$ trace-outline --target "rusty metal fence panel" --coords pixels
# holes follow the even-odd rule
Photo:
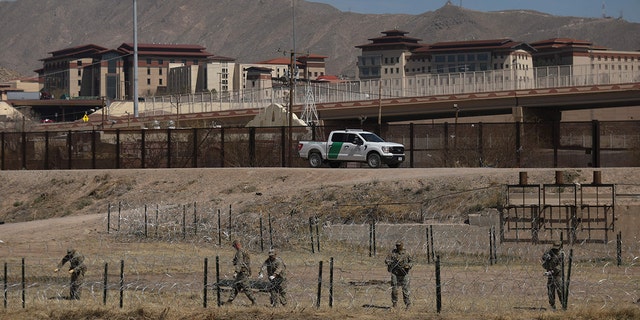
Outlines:
[[[299,140],[326,140],[332,130],[345,128],[333,127],[292,127],[290,133],[288,127],[254,128],[233,127],[217,128],[103,130],[55,132],[0,132],[0,170],[114,169],[125,168],[253,167],[305,167],[309,164],[298,156],[297,145]],[[379,127],[375,125],[364,126],[363,129],[376,132],[384,139],[404,144],[407,158],[401,167],[533,167],[640,167],[640,121],[610,122],[593,121],[569,123],[532,123],[396,124]]]

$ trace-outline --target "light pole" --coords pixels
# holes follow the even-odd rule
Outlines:
[[[458,106],[459,105],[455,103],[454,102],[453,107],[455,110],[455,115],[454,134],[454,148],[458,149],[457,148],[457,138],[458,120],[458,116],[460,109]]]
[[[512,61],[512,63],[511,67],[513,71],[513,77],[512,82],[513,80],[513,86],[514,90],[517,89],[516,75],[516,71],[517,72],[515,67],[517,63],[517,59],[515,57]]]
[[[133,37],[134,43],[133,72],[133,87],[134,109],[134,117],[139,117],[138,106],[138,51],[137,28],[137,1],[133,0],[133,26],[134,30]]]
[[[222,109],[222,73],[220,72],[218,73],[217,73],[219,77],[219,93],[218,91],[219,104],[220,112]]]

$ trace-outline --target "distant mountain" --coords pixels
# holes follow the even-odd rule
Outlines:
[[[538,12],[521,10],[493,12],[479,12],[447,4],[437,10],[415,15],[392,14],[384,15],[372,15],[342,12],[328,5],[298,0],[293,15],[292,0],[137,0],[139,43],[173,43],[202,45],[212,54],[236,58],[240,62],[255,62],[270,59],[282,55],[278,49],[289,51],[293,48],[293,20],[295,20],[295,51],[304,53],[309,52],[328,56],[327,73],[353,76],[356,71],[356,58],[360,52],[355,46],[367,43],[369,38],[381,36],[380,32],[395,28],[409,32],[409,36],[422,39],[422,43],[508,37],[515,40],[529,42],[558,37],[565,37],[591,41],[595,44],[618,50],[640,50],[640,23],[632,23],[619,19],[604,19],[554,16]],[[0,1],[0,40],[0,66],[33,77],[33,70],[43,67],[40,60],[49,56],[48,52],[90,43],[114,49],[124,42],[133,42],[133,24],[132,1],[74,0],[17,0],[13,1]]]

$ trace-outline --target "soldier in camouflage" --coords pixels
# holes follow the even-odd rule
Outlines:
[[[57,266],[54,272],[58,272],[61,267],[68,262],[70,266],[68,272],[70,275],[70,299],[75,300],[80,300],[80,286],[82,285],[84,277],[86,271],[86,267],[84,263],[84,256],[80,254],[73,248],[69,248],[66,255],[62,259],[60,263]]]
[[[284,306],[287,304],[286,291],[286,266],[282,259],[278,257],[275,250],[271,249],[269,252],[269,256],[264,262],[258,277],[259,279],[263,278],[263,271],[265,270],[270,282],[269,290],[270,294],[270,300],[272,307],[276,307],[279,302]]]
[[[560,267],[562,262],[561,251],[562,243],[556,242],[550,249],[543,254],[542,259],[542,265],[545,270],[544,276],[545,274],[547,277],[547,290],[549,302],[552,309],[556,309],[555,302],[556,291],[559,299],[562,303],[563,299],[562,278]]]
[[[396,248],[386,257],[385,262],[387,269],[391,274],[391,280],[392,290],[391,294],[392,304],[394,308],[397,307],[398,295],[398,287],[402,287],[403,300],[407,309],[411,306],[410,291],[410,277],[409,272],[413,266],[413,260],[410,254],[404,249],[402,240],[401,241],[396,242]]]
[[[248,253],[242,249],[242,246],[239,241],[235,240],[232,246],[237,250],[233,259],[233,264],[235,268],[235,276],[233,290],[230,296],[225,304],[231,304],[239,292],[244,292],[254,306],[257,303],[250,289],[249,277],[251,276],[250,257]]]

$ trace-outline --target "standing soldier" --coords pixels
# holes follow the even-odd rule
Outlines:
[[[83,282],[83,279],[86,271],[86,267],[84,263],[84,256],[80,254],[73,248],[69,248],[66,255],[62,259],[61,261],[54,270],[54,272],[58,272],[61,267],[66,263],[69,262],[70,267],[68,272],[70,275],[70,299],[76,300],[80,300],[80,293],[79,289]]]
[[[562,246],[562,242],[555,242],[551,248],[542,255],[542,265],[545,270],[544,275],[547,276],[547,290],[549,302],[552,309],[556,309],[555,302],[555,296],[557,291],[558,298],[562,304],[563,298],[563,293],[561,272],[560,268],[562,261],[562,259],[560,251]]]
[[[244,292],[254,306],[256,301],[250,289],[249,277],[251,276],[250,261],[250,257],[248,253],[242,249],[242,246],[238,240],[234,240],[233,247],[237,250],[233,259],[233,264],[235,268],[233,291],[225,304],[231,304],[239,292]]]
[[[269,257],[264,262],[258,277],[259,279],[263,278],[263,271],[266,270],[270,283],[269,289],[270,295],[270,300],[272,307],[276,307],[279,301],[285,307],[287,303],[286,292],[286,266],[282,259],[278,257],[274,248],[269,251]]]
[[[409,272],[413,266],[413,260],[410,254],[404,249],[402,241],[396,241],[396,248],[389,254],[385,260],[385,264],[387,265],[387,269],[391,274],[391,280],[392,290],[391,294],[392,304],[394,308],[397,307],[398,295],[398,286],[402,287],[403,300],[407,309],[411,306],[410,293],[410,279]]]

